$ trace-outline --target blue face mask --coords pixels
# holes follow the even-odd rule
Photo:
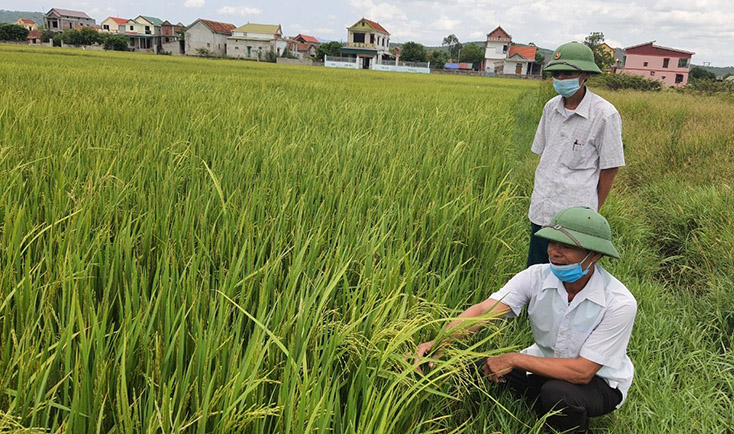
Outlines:
[[[582,277],[587,274],[591,265],[585,270],[582,269],[582,264],[589,256],[593,252],[589,252],[580,263],[564,265],[555,265],[550,262],[550,268],[552,272],[557,278],[563,282],[572,283],[578,280]]]
[[[553,86],[557,93],[564,97],[570,97],[576,93],[580,88],[580,84],[578,76],[577,78],[567,79],[562,80],[560,79],[553,78]]]

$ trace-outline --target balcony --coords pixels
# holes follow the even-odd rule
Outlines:
[[[346,47],[360,48],[377,49],[377,45],[373,43],[369,43],[351,42],[347,42]]]

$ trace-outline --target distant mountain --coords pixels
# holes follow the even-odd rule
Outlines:
[[[13,11],[0,9],[0,23],[12,23],[16,22],[20,18],[29,18],[34,20],[38,26],[42,26],[44,21],[44,12]]]
[[[699,65],[692,64],[692,68],[698,66],[706,70],[715,74],[718,78],[722,78],[728,74],[734,74],[734,66],[722,67],[718,67]]]

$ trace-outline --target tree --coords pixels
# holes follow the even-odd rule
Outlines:
[[[415,62],[427,62],[428,58],[427,54],[423,45],[416,42],[411,41],[404,43],[401,50],[400,59],[404,61]]]
[[[448,52],[441,50],[434,50],[429,53],[428,58],[431,64],[431,67],[436,68],[443,69],[444,65],[448,62],[449,56]]]
[[[475,63],[481,62],[484,58],[485,54],[483,48],[476,44],[468,44],[464,45],[462,51],[461,50],[460,62]]]
[[[592,32],[586,37],[584,43],[593,51],[596,65],[602,70],[610,67],[615,64],[613,54],[606,50],[602,44],[606,41],[603,32]]]
[[[329,42],[320,44],[317,50],[316,55],[316,59],[319,61],[324,61],[324,56],[336,57],[340,55],[340,50],[342,46],[341,42],[334,41]]]
[[[459,59],[461,50],[462,49],[462,45],[458,39],[453,33],[442,40],[442,46],[447,47],[449,51],[450,57],[453,61]]]
[[[540,53],[541,52],[536,51],[535,60],[536,63],[543,64],[545,63],[545,56]]]
[[[107,34],[102,37],[102,43],[105,50],[122,51],[128,51],[129,38],[127,36],[120,34]]]
[[[689,73],[689,78],[692,80],[715,80],[716,76],[714,73],[709,71],[702,67],[698,66],[694,66]]]
[[[0,24],[0,41],[15,41],[22,42],[26,41],[29,31],[22,26],[17,25],[13,24]]]
[[[93,28],[89,27],[83,27],[79,32],[79,41],[82,43],[78,45],[92,45],[101,41],[100,35],[98,31]]]
[[[43,29],[45,30],[42,30],[41,42],[46,43],[53,39],[54,33],[54,32],[48,29]]]

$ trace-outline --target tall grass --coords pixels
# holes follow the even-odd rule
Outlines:
[[[523,403],[467,374],[467,364],[481,355],[521,348],[530,340],[527,324],[494,322],[470,341],[447,349],[437,368],[420,377],[402,359],[467,305],[483,299],[523,266],[527,245],[527,199],[536,162],[528,150],[548,89],[531,82],[347,71],[229,61],[0,47],[0,420],[0,431],[39,428],[57,432],[335,432],[340,433],[539,432],[541,425]],[[703,116],[687,127],[687,120],[708,105],[681,95],[609,94],[624,116],[627,164],[605,208],[624,259],[606,264],[634,291],[641,305],[630,351],[638,371],[627,405],[594,425],[610,432],[725,432],[731,425],[732,384],[731,331],[730,258],[713,253],[731,242],[726,156],[716,158],[717,175],[707,174],[699,157],[715,151],[703,139],[730,150],[727,131]],[[663,237],[689,240],[672,256],[666,253]],[[717,277],[689,292],[682,283],[697,282],[705,269]],[[679,125],[676,145],[668,149],[669,124]],[[721,105],[710,116],[731,116],[731,106]],[[693,238],[683,218],[697,221]]]
[[[445,309],[479,299],[508,276],[517,232],[510,213],[515,192],[508,181],[507,132],[514,128],[513,103],[533,86],[499,82],[494,86],[480,86],[473,80],[424,78],[276,67],[242,62],[225,62],[56,51],[41,54],[3,48],[0,169],[3,179],[1,218],[2,273],[0,405],[27,426],[74,432],[303,432],[332,429],[339,432],[423,432],[439,425],[458,398],[448,399],[443,386],[459,368],[455,362],[423,378],[398,368],[417,334],[429,336],[451,312]]]

